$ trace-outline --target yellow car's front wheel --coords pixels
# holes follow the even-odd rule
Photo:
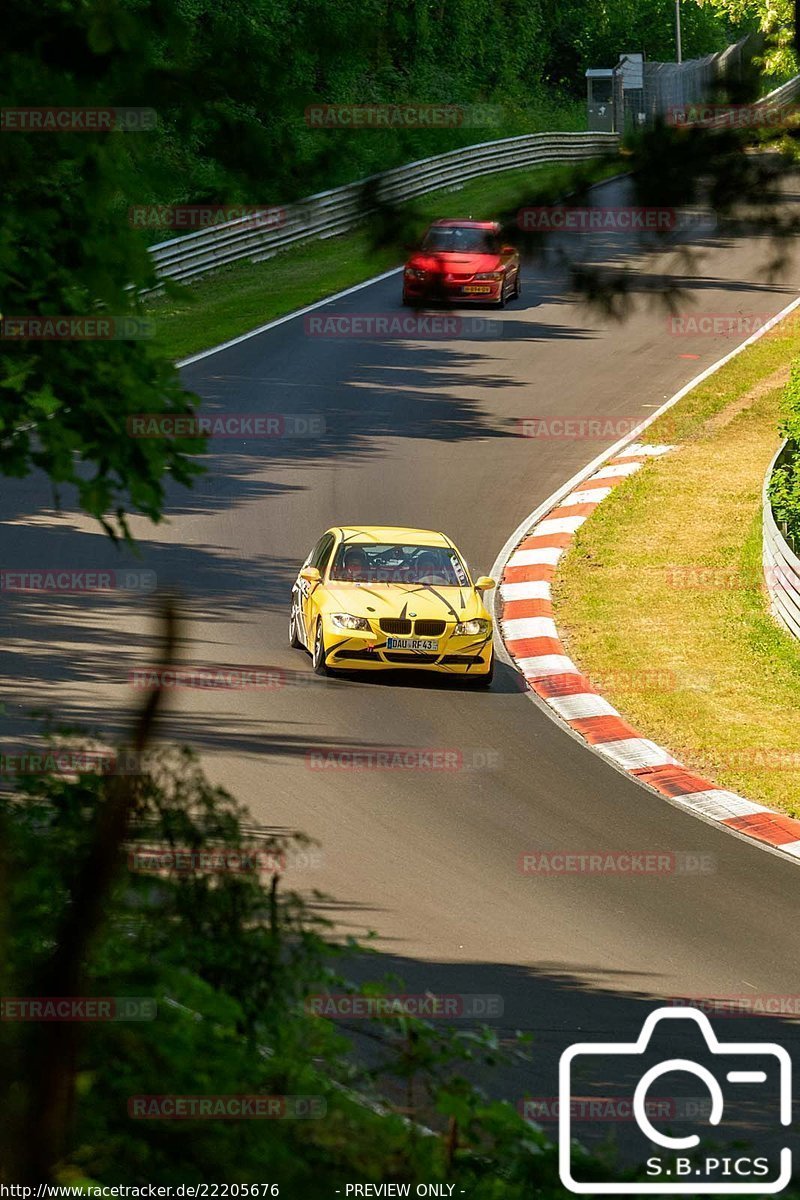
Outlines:
[[[292,649],[300,649],[303,645],[297,627],[296,611],[293,603],[290,612],[288,630],[288,638],[289,644]]]
[[[315,634],[312,652],[312,663],[313,669],[316,674],[324,676],[328,673],[326,661],[326,653],[324,643],[323,625],[322,619],[318,619],[316,626]]]

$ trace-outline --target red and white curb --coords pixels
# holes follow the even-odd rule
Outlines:
[[[672,447],[633,443],[607,462],[534,522],[503,563],[499,605],[504,646],[530,688],[549,709],[597,752],[653,790],[697,814],[800,860],[800,822],[717,786],[680,764],[666,750],[640,735],[592,685],[566,653],[554,621],[551,588],[559,560],[581,526],[611,492],[652,458],[668,452]]]

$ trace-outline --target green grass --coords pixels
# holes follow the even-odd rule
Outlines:
[[[571,656],[637,730],[669,749],[680,760],[720,785],[795,816],[800,816],[800,771],[797,736],[800,695],[800,645],[770,617],[761,568],[761,488],[766,470],[779,442],[777,427],[782,389],[796,346],[787,328],[756,343],[693,391],[648,430],[647,441],[674,445],[678,448],[647,466],[615,490],[580,530],[559,572],[554,593],[556,620]]]
[[[238,262],[187,284],[179,298],[166,295],[154,296],[146,303],[147,313],[156,325],[155,347],[177,360],[227,340],[267,322],[399,265],[396,246],[376,247],[368,229],[360,229],[338,237],[306,243],[260,263]],[[476,179],[458,188],[451,188],[424,196],[402,211],[401,217],[419,230],[436,217],[469,215],[491,218],[517,202],[523,189],[567,189],[574,177],[575,165],[550,165],[504,172]],[[592,170],[593,177],[602,178],[619,171],[619,164],[602,163]]]

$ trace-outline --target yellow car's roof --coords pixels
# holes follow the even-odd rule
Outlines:
[[[356,527],[346,526],[335,527],[329,532],[341,532],[344,541],[349,544],[368,543],[394,543],[410,545],[450,546],[451,542],[443,533],[430,530],[387,526],[367,526]]]

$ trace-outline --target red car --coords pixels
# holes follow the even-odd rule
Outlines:
[[[502,309],[507,299],[521,295],[521,281],[519,253],[514,246],[501,244],[500,226],[494,222],[465,219],[444,219],[435,222],[429,227],[418,250],[413,253],[404,268],[402,300],[405,305],[415,305],[428,301],[440,301],[462,304],[472,302],[491,304]]]

